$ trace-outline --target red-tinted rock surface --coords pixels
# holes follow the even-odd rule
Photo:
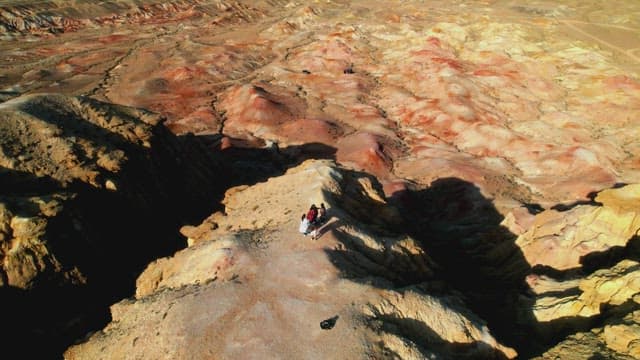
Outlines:
[[[637,39],[632,36],[639,25],[629,14],[639,11],[634,3],[626,2],[597,11],[591,3],[566,2],[562,5],[515,6],[498,1],[490,4],[438,3],[420,5],[405,1],[389,7],[362,2],[297,5],[274,1],[253,3],[200,1],[168,2],[85,4],[71,8],[61,2],[47,2],[38,6],[4,7],[5,39],[1,80],[4,91],[32,92],[45,90],[89,94],[115,102],[147,108],[170,117],[168,126],[178,133],[210,134],[222,131],[236,137],[267,140],[287,144],[318,142],[338,147],[337,160],[374,173],[385,182],[408,179],[426,184],[440,177],[455,176],[477,183],[489,195],[501,199],[550,204],[584,198],[590,193],[620,182],[638,182],[637,118],[640,110]],[[597,20],[609,16],[616,20],[616,25]],[[63,33],[55,35],[41,31],[60,28]]]

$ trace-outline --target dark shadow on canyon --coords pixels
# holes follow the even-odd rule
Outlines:
[[[381,315],[374,318],[367,319],[368,324],[372,329],[396,335],[401,338],[407,339],[417,346],[423,354],[437,354],[437,359],[448,359],[452,360],[463,359],[470,360],[475,359],[498,360],[504,360],[509,359],[501,352],[496,350],[490,345],[481,341],[477,341],[469,343],[460,343],[447,341],[442,338],[438,333],[422,322],[411,318],[399,318],[388,315]],[[391,354],[385,354],[383,349],[382,353],[392,359]]]
[[[437,273],[448,286],[463,294],[463,299],[469,308],[487,322],[489,327],[496,338],[503,343],[516,349],[522,353],[524,343],[532,343],[529,329],[522,323],[522,315],[517,305],[520,297],[527,293],[528,287],[524,280],[531,268],[515,241],[517,237],[501,224],[503,217],[496,209],[491,200],[486,198],[474,184],[458,178],[445,178],[434,181],[428,188],[394,194],[392,200],[401,210],[411,236],[420,242],[429,256],[443,268]]]
[[[15,216],[35,216],[39,205],[26,200],[31,196],[44,196],[56,193],[72,195],[61,200],[63,210],[47,220],[46,234],[43,239],[49,252],[68,270],[75,267],[86,279],[86,283],[73,282],[50,269],[38,275],[28,291],[6,285],[0,288],[0,304],[10,313],[3,323],[2,336],[6,351],[13,349],[25,358],[60,359],[64,351],[75,342],[82,341],[86,335],[103,328],[110,320],[109,305],[134,295],[136,279],[149,262],[186,247],[186,238],[178,231],[184,224],[198,224],[213,212],[224,209],[220,202],[228,188],[239,185],[251,185],[282,174],[289,168],[309,158],[334,159],[335,149],[323,144],[309,144],[278,149],[232,147],[221,151],[214,146],[221,136],[175,136],[161,126],[155,129],[150,149],[132,144],[122,137],[91,123],[85,123],[79,131],[77,125],[67,124],[62,135],[66,137],[81,136],[106,148],[125,150],[129,161],[114,177],[118,184],[118,191],[112,191],[76,181],[64,184],[52,178],[0,167],[0,199]],[[62,114],[47,121],[69,121]]]
[[[317,238],[319,239],[326,233],[330,231],[339,231],[340,227],[345,224],[343,224],[342,220],[336,217],[332,217],[329,212],[327,215],[328,219],[328,220],[318,225],[317,226]]]
[[[440,296],[457,293],[472,311],[486,321],[494,336],[503,343],[519,349],[523,339],[531,340],[528,329],[518,325],[521,316],[516,305],[519,297],[526,293],[528,287],[523,280],[531,268],[515,243],[516,236],[499,224],[504,218],[495,208],[490,199],[485,198],[474,184],[455,178],[444,178],[436,181],[429,187],[422,189],[418,188],[395,193],[389,200],[398,210],[399,222],[390,221],[370,228],[380,237],[387,237],[389,232],[398,234],[407,233],[422,245],[425,255],[396,254],[392,264],[375,251],[368,251],[360,239],[345,232],[336,231],[336,235],[343,243],[348,244],[346,249],[326,250],[332,260],[349,278],[376,286],[401,290],[408,286],[416,285],[429,294]],[[436,343],[438,349],[455,350],[456,357],[473,358],[482,349],[482,344],[450,344],[435,335],[428,337],[436,340],[416,343],[427,350]],[[352,213],[358,222],[368,223],[375,221]],[[426,264],[431,269],[418,269],[417,264]],[[500,353],[492,358],[500,358],[505,356]],[[383,216],[377,216],[377,221],[382,221]],[[385,249],[394,245],[385,243]]]
[[[606,250],[599,252],[592,252],[581,257],[580,262],[584,271],[589,274],[600,269],[608,268],[625,259],[633,260],[640,262],[640,235],[636,235],[627,241],[626,246],[614,246]]]
[[[598,191],[593,191],[588,193],[585,200],[578,200],[570,203],[564,204],[566,203],[560,203],[555,205],[550,208],[552,209],[561,212],[567,211],[572,209],[578,206],[583,205],[601,206],[602,204],[595,201]],[[624,184],[616,183],[613,188],[624,186]]]
[[[377,222],[361,214],[351,213],[356,221],[369,225],[377,237],[386,239],[389,232],[398,234],[407,233],[420,242],[426,253],[436,264],[430,264],[433,272],[410,267],[427,261],[424,257],[408,254],[397,254],[392,265],[377,252],[367,248],[361,239],[337,228],[333,231],[346,248],[326,250],[330,259],[348,278],[378,287],[403,291],[409,286],[415,286],[418,290],[434,296],[449,296],[454,293],[476,314],[486,321],[491,332],[498,341],[517,350],[521,360],[540,355],[568,336],[597,326],[612,313],[626,313],[638,308],[630,304],[603,309],[601,315],[590,317],[566,317],[547,322],[538,322],[531,311],[535,297],[524,278],[530,274],[543,274],[559,279],[583,277],[596,268],[607,267],[623,258],[638,258],[638,236],[631,239],[623,249],[611,249],[604,253],[592,253],[584,257],[583,268],[561,271],[548,267],[531,267],[515,242],[517,236],[500,224],[504,218],[474,184],[457,178],[444,178],[434,181],[430,187],[395,193],[389,200],[398,209],[402,222],[398,224]],[[480,344],[448,344],[427,328],[402,336],[429,350],[433,346],[437,349],[449,351],[457,350],[455,358],[474,357],[473,353]],[[413,339],[416,333],[432,334],[426,339]],[[569,289],[566,295],[576,294],[580,289]],[[415,328],[416,326],[395,326],[399,329]]]
[[[545,210],[544,209],[541,205],[540,205],[536,203],[526,203],[522,205],[527,209],[527,210],[530,214],[535,215]]]

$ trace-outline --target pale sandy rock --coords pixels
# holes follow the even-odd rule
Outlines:
[[[535,274],[531,274],[526,277],[527,284],[532,292],[537,295],[543,295],[546,293],[562,293],[572,289],[578,289],[582,280],[581,278],[566,280],[556,280],[548,276]]]
[[[66,359],[78,359],[151,358],[162,359],[214,357],[224,359],[241,358],[254,359],[286,357],[305,358],[361,358],[366,349],[361,329],[353,329],[359,325],[354,322],[350,303],[340,303],[337,297],[354,291],[350,286],[334,282],[329,293],[323,286],[305,290],[304,282],[289,283],[283,281],[278,288],[273,288],[274,282],[262,283],[266,278],[259,276],[253,281],[245,278],[223,285],[205,285],[185,287],[178,291],[164,291],[138,302],[122,302],[112,307],[113,322],[102,332],[93,336],[89,342],[70,348],[65,354]],[[321,330],[319,322],[336,314],[341,315],[336,325],[331,331]],[[267,276],[274,276],[273,272],[269,271]],[[278,265],[277,270],[283,272]]]
[[[557,360],[561,359],[576,360],[580,360],[592,358],[598,358],[626,360],[631,360],[636,358],[608,348],[601,337],[602,330],[591,332],[583,332],[572,335],[557,345],[553,347],[541,355],[532,359],[539,360]]]
[[[299,221],[302,214],[307,212],[312,203],[318,206],[324,202],[327,208],[332,208],[337,199],[335,197],[340,195],[343,175],[330,165],[330,161],[322,162],[307,161],[298,167],[288,170],[287,176],[277,177],[251,187],[244,186],[228,190],[224,201],[226,217],[218,217],[220,229],[225,231],[254,230],[280,226]]]
[[[60,260],[50,242],[47,228],[52,220],[62,212],[63,205],[70,197],[63,194],[58,194],[44,197],[0,197],[0,254],[2,254],[2,262],[0,268],[2,274],[0,286],[4,286],[28,290],[44,284],[45,280],[54,283],[83,283],[87,280],[76,267],[65,265]]]
[[[620,216],[629,216],[628,214],[637,210],[640,206],[640,184],[633,184],[631,185],[624,186],[624,190],[618,191],[614,189],[606,190],[598,193],[595,199],[596,202],[602,203],[607,207]],[[633,231],[633,225],[630,230]]]
[[[333,222],[340,223],[340,230],[336,233],[347,248],[356,250],[357,258],[351,260],[383,277],[398,278],[398,274],[411,274],[415,277],[433,277],[433,270],[436,266],[414,238],[403,236],[389,236],[383,237],[362,230],[355,225],[363,221],[382,227],[399,222],[397,210],[386,205],[381,189],[377,188],[370,177],[349,175],[337,170],[333,161],[308,161],[288,171],[285,176],[273,178],[251,187],[241,186],[228,190],[224,202],[226,206],[224,213],[217,212],[196,227],[183,227],[182,232],[189,237],[191,244],[215,239],[217,233],[226,234],[246,230],[266,230],[296,223],[311,204],[319,205],[323,202],[328,209],[329,223],[326,227],[332,227]]]
[[[490,333],[485,323],[479,318],[469,311],[456,298],[433,297],[423,293],[417,289],[404,289],[402,293],[394,292],[385,292],[381,293],[382,301],[370,304],[364,313],[375,319],[379,319],[386,323],[383,327],[383,331],[400,334],[409,342],[414,342],[418,344],[429,344],[430,350],[436,352],[442,351],[444,356],[456,345],[469,346],[455,355],[461,358],[497,357],[496,352],[507,358],[514,358],[517,354],[514,350],[498,343]],[[401,352],[399,357],[404,358]]]
[[[99,188],[112,186],[99,180],[117,171],[129,160],[122,149],[130,150],[132,146],[149,147],[152,135],[152,127],[160,123],[160,117],[143,110],[105,104],[86,98],[77,98],[51,94],[20,97],[6,102],[0,105],[0,114],[4,136],[1,143],[0,164],[10,169],[31,173],[37,176],[48,176],[64,184],[77,180]]]
[[[535,216],[535,220],[528,230],[519,236],[516,243],[521,249],[529,264],[533,266],[537,264],[550,266],[558,270],[562,270],[574,268],[581,266],[581,257],[594,252],[601,252],[616,246],[624,246],[640,230],[640,217],[637,212],[639,207],[633,205],[638,202],[638,184],[632,184],[620,188],[601,191],[595,199],[603,205],[580,205],[566,211],[547,210]]]
[[[581,298],[585,303],[589,303],[592,308],[599,308],[600,304],[620,305],[631,299],[640,292],[640,277],[637,275],[640,270],[640,263],[629,260],[624,260],[607,270],[600,270],[589,276],[585,280],[580,283],[580,288],[583,292]]]
[[[425,252],[421,245],[414,239],[407,236],[385,237],[370,233],[355,225],[344,224],[335,234],[341,242],[339,249],[350,249],[343,254],[363,276],[369,274],[398,281],[409,278],[429,279],[435,277],[438,266]]]
[[[618,324],[607,325],[604,327],[603,336],[606,343],[607,347],[620,353],[636,358],[640,358],[640,312],[636,311],[629,314],[622,319],[622,323]]]
[[[188,246],[192,246],[198,242],[202,241],[204,239],[209,240],[213,240],[207,237],[213,232],[218,226],[214,219],[217,216],[223,216],[221,213],[217,212],[211,216],[205,219],[201,224],[197,226],[187,225],[183,226],[180,230],[181,234],[187,237]]]
[[[383,348],[380,351],[382,357],[392,357],[394,356],[403,359],[412,360],[433,359],[437,359],[441,356],[433,351],[419,346],[403,337],[392,333],[385,333],[383,336],[384,341],[377,345]]]
[[[212,281],[227,281],[235,277],[241,268],[245,274],[251,266],[243,243],[232,237],[226,239],[221,237],[215,241],[204,242],[177,253],[173,257],[160,259],[148,265],[146,269],[138,278],[136,282],[136,298],[142,298],[166,288],[175,289],[190,285],[195,285]]]
[[[536,217],[526,207],[523,206],[512,209],[505,217],[501,224],[507,228],[515,235],[520,235],[527,231],[535,222]]]
[[[3,293],[3,305],[14,310],[6,316],[2,336],[12,348],[18,348],[28,338],[32,345],[23,356],[30,358],[58,358],[65,347],[105,318],[110,297],[126,296],[125,286],[151,259],[166,255],[183,246],[184,240],[175,233],[181,218],[189,218],[206,206],[218,188],[211,173],[219,167],[194,138],[178,138],[162,125],[162,117],[145,110],[102,102],[86,97],[72,97],[61,94],[32,94],[13,98],[0,104],[0,230],[0,289]]]
[[[272,227],[299,221],[302,214],[307,212],[311,204],[319,205],[323,202],[329,210],[329,217],[342,217],[345,212],[368,222],[383,224],[396,224],[400,221],[397,210],[387,206],[381,188],[374,187],[371,177],[352,174],[347,171],[337,171],[333,161],[308,161],[286,172],[287,176],[272,178],[265,182],[250,187],[242,186],[227,190],[225,201],[225,214],[214,215],[211,219],[224,231],[235,231],[243,229],[258,229]],[[375,211],[376,216],[369,216],[371,211]],[[225,219],[231,218],[230,222]]]
[[[543,322],[569,317],[588,317],[599,314],[604,306],[616,306],[632,300],[634,296],[640,292],[640,264],[630,260],[623,260],[610,269],[599,270],[579,281],[577,285],[579,290],[578,294],[558,298],[553,292],[546,296],[539,285],[534,287],[534,291],[540,295],[533,306],[533,313],[538,321]],[[570,289],[577,284],[574,280],[566,284],[559,284],[544,287],[553,291]]]

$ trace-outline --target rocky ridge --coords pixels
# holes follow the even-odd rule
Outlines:
[[[341,207],[351,195],[344,190],[356,188],[362,199],[351,199],[360,211],[369,205],[361,200],[369,198],[370,206],[385,207],[383,203],[375,204],[372,200],[381,199],[380,189],[363,187],[372,180],[365,175],[354,175],[330,162],[310,161],[291,169],[284,175],[253,186],[230,190],[225,198],[225,214],[215,214],[207,223],[216,222],[215,230],[199,231],[190,248],[150,264],[138,279],[136,297],[112,306],[113,323],[85,343],[71,348],[64,355],[70,359],[89,358],[138,356],[160,358],[198,358],[213,355],[228,358],[240,356],[252,358],[287,356],[307,358],[357,358],[393,356],[418,359],[427,356],[470,358],[484,357],[513,358],[516,351],[498,343],[491,335],[485,323],[475,315],[453,294],[429,294],[427,281],[433,278],[433,262],[412,238],[381,237],[367,229],[367,221],[381,222],[394,221],[377,212],[380,216],[368,219],[359,217],[348,207]],[[319,240],[313,241],[297,233],[298,214],[309,201],[327,204],[330,217]],[[422,282],[405,287],[393,287],[394,281],[405,271],[421,278]],[[335,327],[328,332],[318,326],[323,319],[339,316]],[[342,233],[347,233],[351,240],[344,242]]]

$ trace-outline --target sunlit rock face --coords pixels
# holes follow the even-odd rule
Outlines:
[[[585,258],[592,254],[605,252],[614,247],[624,247],[627,243],[640,229],[640,186],[636,184],[616,189],[605,190],[595,197],[595,203],[591,205],[579,205],[567,211],[548,210],[536,215],[528,231],[521,235],[516,241],[528,262],[532,266],[539,265],[548,266],[558,270],[566,270],[580,267],[586,262]]]
[[[540,295],[533,308],[533,313],[537,320],[543,322],[572,317],[588,317],[599,314],[608,307],[618,306],[634,299],[638,292],[640,284],[638,271],[640,268],[637,262],[629,260],[623,260],[611,268],[600,270],[578,281],[556,281],[542,277],[530,277],[529,282],[533,291]],[[573,288],[579,294],[562,297],[557,295],[563,292],[569,293]]]
[[[539,295],[533,308],[533,314],[538,320],[550,323],[557,323],[556,327],[561,328],[573,320],[610,312],[604,323],[588,332],[578,332],[568,337],[541,355],[540,359],[552,359],[556,358],[579,359],[598,355],[619,359],[634,359],[640,356],[638,341],[640,334],[640,312],[625,310],[625,305],[638,304],[639,267],[636,261],[624,260],[611,268],[597,271],[584,279],[576,281],[555,281],[548,279],[530,279],[531,286]]]
[[[600,357],[625,360],[637,359],[640,355],[640,349],[638,348],[637,339],[640,334],[640,328],[637,323],[640,323],[640,314],[636,311],[624,317],[623,319],[608,323],[603,327],[597,328],[587,332],[580,332],[570,336],[564,341],[555,346],[535,359],[582,359],[594,357]]]
[[[87,245],[79,240],[92,231],[77,204],[88,201],[86,192],[120,193],[124,197],[154,197],[161,201],[159,194],[144,193],[143,188],[153,188],[150,183],[142,184],[138,189],[130,179],[135,176],[129,169],[136,160],[146,162],[144,157],[132,154],[139,148],[148,149],[154,139],[153,127],[162,129],[158,116],[139,109],[112,106],[89,99],[48,94],[21,97],[0,104],[0,164],[3,187],[0,197],[0,245],[3,261],[0,268],[2,286],[26,289],[71,283],[85,283],[86,277],[78,267],[82,260],[77,258],[69,248],[87,249]],[[108,202],[96,194],[92,200],[99,201],[105,210],[110,206]],[[157,171],[138,162],[138,171]],[[109,247],[101,248],[104,256]],[[90,258],[88,251],[84,256]],[[66,228],[71,223],[74,227]]]
[[[211,197],[219,177],[212,176],[210,159],[194,150],[198,145],[188,139],[178,138],[163,126],[161,117],[146,110],[105,103],[86,97],[71,97],[59,94],[24,95],[0,104],[0,247],[0,287],[11,287],[25,290],[69,283],[86,283],[87,273],[100,267],[94,258],[117,255],[124,270],[130,262],[141,262],[144,253],[153,254],[154,248],[167,246],[174,251],[179,245],[171,244],[177,240],[152,240],[156,227],[160,233],[172,230],[171,212],[178,211],[185,217],[199,207],[198,202]],[[157,221],[166,223],[138,233],[142,224]],[[127,243],[127,251],[122,255],[123,241],[136,237],[136,243]],[[179,159],[188,152],[189,163]],[[114,240],[115,233],[121,240]]]

